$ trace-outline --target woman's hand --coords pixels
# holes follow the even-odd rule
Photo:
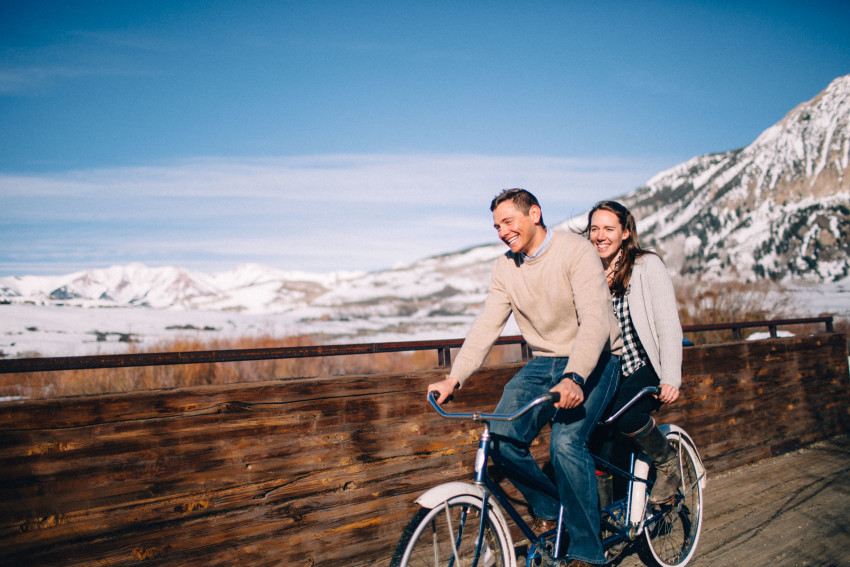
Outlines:
[[[436,403],[440,404],[449,399],[459,384],[458,380],[450,376],[448,376],[441,381],[429,384],[427,392],[437,392],[439,396]]]
[[[664,403],[673,403],[678,399],[679,395],[679,390],[671,385],[669,384],[661,384],[661,391],[657,398]]]

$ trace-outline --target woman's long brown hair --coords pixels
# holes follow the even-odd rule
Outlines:
[[[613,278],[608,287],[614,296],[622,297],[628,288],[633,267],[637,258],[645,254],[655,254],[655,252],[642,249],[639,244],[635,220],[631,212],[623,205],[615,201],[601,201],[594,206],[588,214],[587,227],[580,233],[590,238],[591,223],[593,214],[599,210],[611,212],[617,217],[623,230],[629,232],[629,236],[621,245],[620,257],[615,266]]]

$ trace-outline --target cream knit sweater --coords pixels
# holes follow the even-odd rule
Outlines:
[[[515,254],[508,252],[496,261],[484,310],[473,325],[453,365],[450,375],[462,384],[482,363],[502,331],[512,313],[525,340],[530,346],[535,357],[570,357],[565,372],[575,372],[586,379],[594,370],[603,352],[622,353],[622,338],[599,257],[589,240],[575,234],[556,232],[543,252],[531,259],[518,260]]]

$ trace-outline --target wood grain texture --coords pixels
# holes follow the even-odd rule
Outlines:
[[[470,479],[479,430],[476,424],[440,419],[424,401],[425,385],[440,378],[444,370],[288,380],[114,395],[0,403],[0,565],[298,565],[386,565],[401,531],[415,510],[415,497],[438,482]],[[659,421],[680,423],[694,436],[710,472],[723,471],[850,430],[846,337],[835,332],[818,335],[686,348],[682,400],[658,413]],[[451,411],[494,408],[503,386],[521,364],[482,368],[457,395]],[[540,461],[548,458],[547,431],[533,447]]]

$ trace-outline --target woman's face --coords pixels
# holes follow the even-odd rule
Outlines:
[[[616,214],[609,211],[600,209],[594,212],[591,218],[591,223],[589,235],[591,243],[595,246],[598,253],[603,262],[606,266],[614,259],[621,248],[624,241],[628,239],[630,235],[629,230],[624,230]]]

